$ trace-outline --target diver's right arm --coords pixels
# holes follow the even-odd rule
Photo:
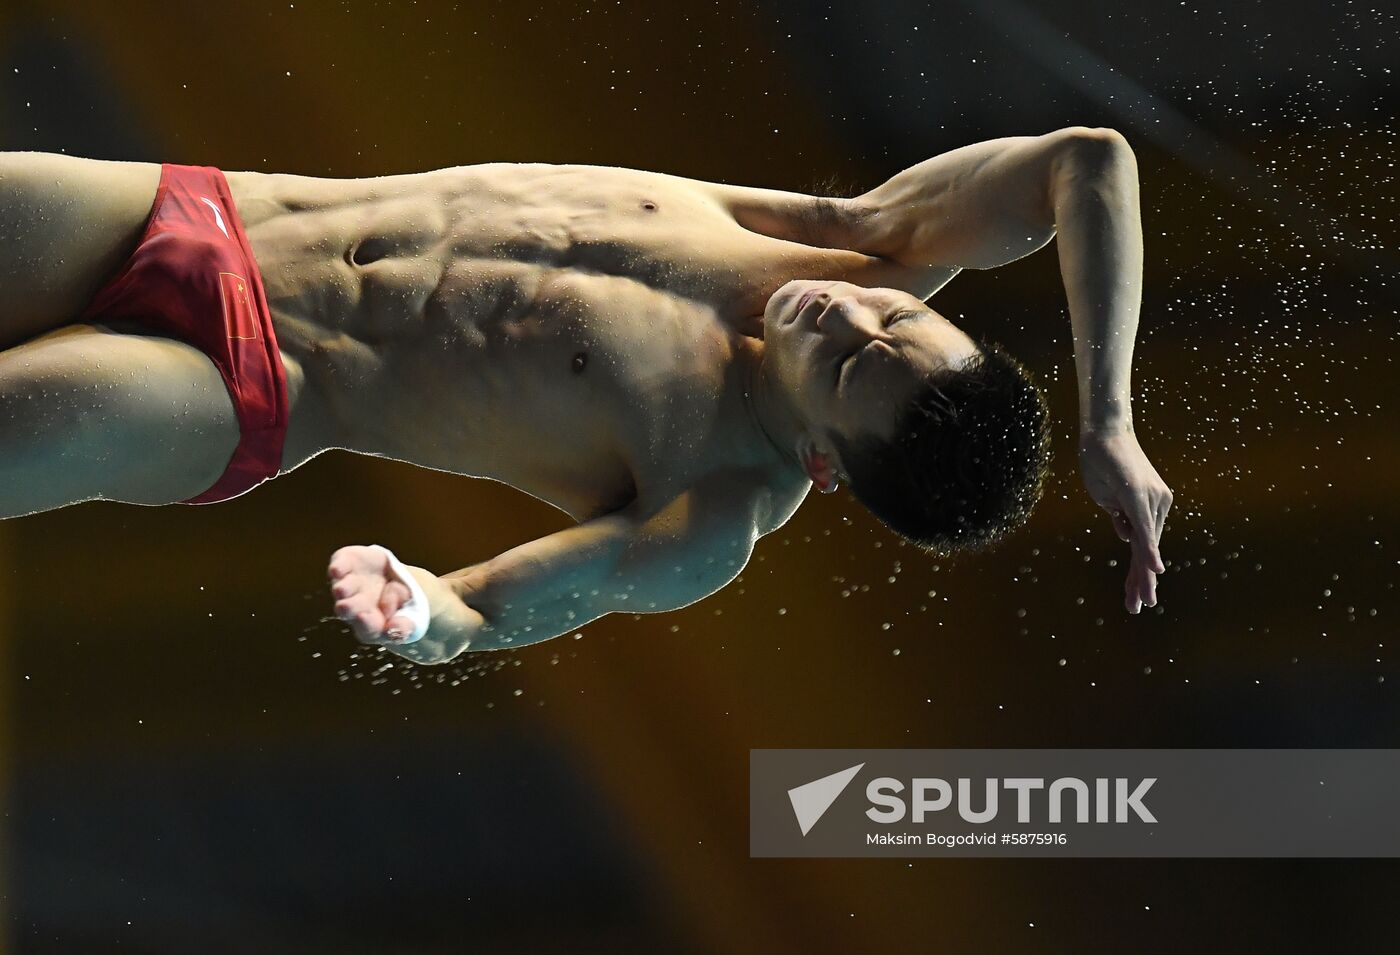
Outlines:
[[[1156,576],[1166,570],[1158,547],[1173,495],[1141,448],[1132,422],[1130,377],[1143,288],[1143,244],[1137,162],[1128,141],[1113,129],[1072,126],[1039,136],[1006,137],[962,147],[921,162],[852,201],[859,211],[855,218],[866,234],[859,248],[906,263],[984,269],[1013,262],[1056,239],[1070,317],[1079,394],[1080,463],[1089,495],[1112,517],[1116,533],[1131,545],[1131,563],[1125,582],[1125,608],[1133,614],[1156,603]]]

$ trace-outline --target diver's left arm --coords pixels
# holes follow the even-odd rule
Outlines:
[[[720,589],[741,572],[771,505],[769,494],[756,479],[745,473],[714,474],[660,506],[642,501],[513,547],[495,557],[442,576],[403,563],[382,547],[355,545],[340,548],[332,555],[328,570],[337,613],[363,643],[380,645],[419,664],[445,663],[465,651],[517,648],[559,636],[612,612],[656,613],[681,608]],[[407,608],[419,604],[424,612],[426,628],[418,632]],[[422,599],[410,591],[416,582]]]
[[[1111,129],[1071,127],[1040,136],[997,139],[953,150],[915,165],[852,201],[860,251],[893,259],[911,267],[993,268],[1017,260],[1057,239],[1061,271],[1069,307],[1079,388],[1080,458],[1084,481],[1092,498],[1111,515],[1118,536],[1132,545],[1132,561],[1125,585],[1125,604],[1130,613],[1155,603],[1155,575],[1164,571],[1158,545],[1172,495],[1137,443],[1131,412],[1130,372],[1142,294],[1143,248],[1136,159],[1125,138]]]

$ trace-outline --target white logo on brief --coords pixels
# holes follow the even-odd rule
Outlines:
[[[213,212],[218,228],[225,234],[226,238],[231,238],[222,218],[221,214],[218,208],[211,200],[206,197],[200,196],[200,200],[208,205]]]

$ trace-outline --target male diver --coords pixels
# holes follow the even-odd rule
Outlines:
[[[1068,127],[1043,135],[994,139],[934,156],[855,198],[818,197],[613,167],[491,163],[369,179],[345,180],[0,152],[0,442],[0,518],[100,499],[151,505],[223,501],[335,447],[507,483],[569,513],[575,525],[442,577],[405,563],[378,545],[340,547],[327,566],[336,612],[360,638],[423,664],[551,638],[613,611],[656,612],[682,607],[718,590],[740,573],[758,538],[784,525],[813,486],[828,493],[842,483],[891,530],[933,554],[985,548],[1025,521],[1040,497],[1049,455],[1047,406],[1026,370],[997,344],[969,335],[923,302],[963,269],[1000,267],[1057,240],[1079,384],[1079,457],[1084,483],[1132,550],[1124,597],[1129,613],[1155,604],[1161,532],[1173,497],[1134,437],[1129,373],[1142,291],[1142,244],[1136,160],[1124,136],[1107,128]]]

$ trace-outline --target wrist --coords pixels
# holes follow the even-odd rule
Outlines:
[[[442,628],[455,631],[463,626],[468,608],[457,579],[449,577],[436,577],[424,571],[419,578],[425,592],[428,596],[431,608],[430,625],[433,629]]]
[[[1133,419],[1130,401],[1126,398],[1109,397],[1105,395],[1095,395],[1082,405],[1079,417],[1080,432],[1082,436],[1098,434],[1113,435],[1131,432],[1133,428]]]
[[[1081,445],[1092,442],[1128,435],[1134,432],[1133,422],[1130,416],[1103,419],[1080,420],[1079,437]]]
[[[483,616],[462,600],[454,580],[449,577],[437,577],[419,568],[414,568],[414,573],[429,601],[430,613],[426,632],[419,642],[405,646],[399,645],[391,647],[395,652],[419,663],[436,664],[447,662],[467,650],[476,649],[484,624]]]

